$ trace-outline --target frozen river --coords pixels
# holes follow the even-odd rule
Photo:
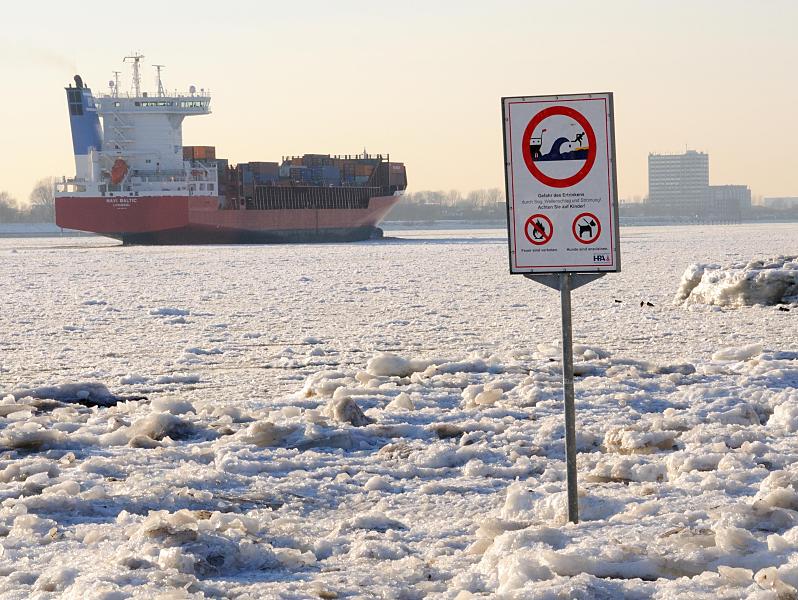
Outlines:
[[[798,253],[798,224],[622,228],[622,271],[573,292],[583,524],[566,526],[559,372],[559,295],[509,272],[504,230],[397,231],[385,241],[343,245],[175,247],[123,247],[105,238],[0,238],[0,476],[0,597],[141,598],[165,597],[312,598],[468,598],[500,594],[508,598],[737,598],[798,588],[798,326],[798,306],[788,311],[769,306],[734,308],[673,303],[682,274],[691,262],[726,264]]]

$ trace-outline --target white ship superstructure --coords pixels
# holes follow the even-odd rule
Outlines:
[[[218,194],[216,164],[204,164],[200,161],[184,161],[182,141],[182,123],[185,116],[210,114],[210,95],[203,90],[198,93],[193,85],[186,95],[165,93],[160,77],[161,65],[157,65],[157,91],[154,96],[140,89],[140,54],[125,58],[132,63],[133,85],[130,93],[120,93],[118,77],[109,83],[110,93],[95,98],[79,77],[75,76],[75,87],[66,88],[69,108],[77,176],[57,184],[56,193],[60,196],[188,196],[193,195],[214,196]]]

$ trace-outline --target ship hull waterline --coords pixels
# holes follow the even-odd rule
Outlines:
[[[368,209],[304,209],[236,210],[219,208],[221,198],[206,196],[164,196],[110,197],[56,196],[56,223],[59,227],[89,232],[120,240],[125,244],[157,245],[208,244],[243,244],[345,242],[366,240],[381,235],[377,225],[400,199],[400,196],[377,196],[369,199]]]

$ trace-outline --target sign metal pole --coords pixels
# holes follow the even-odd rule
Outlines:
[[[568,517],[571,522],[577,524],[579,519],[578,512],[577,472],[575,429],[575,405],[573,359],[572,334],[571,285],[571,273],[560,273],[559,277],[561,300],[562,338],[562,363],[566,458],[568,513]]]
[[[526,278],[561,292],[562,355],[563,389],[565,428],[566,472],[568,507],[568,520],[578,524],[578,497],[575,424],[575,396],[574,381],[571,291],[603,277],[606,273],[583,273],[562,272],[556,273],[525,274]]]

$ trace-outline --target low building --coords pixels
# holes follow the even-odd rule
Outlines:
[[[765,207],[780,210],[798,209],[798,197],[762,197],[761,205]]]
[[[715,185],[709,186],[708,193],[709,200],[705,217],[711,220],[737,222],[750,212],[751,206],[751,192],[747,185]]]

